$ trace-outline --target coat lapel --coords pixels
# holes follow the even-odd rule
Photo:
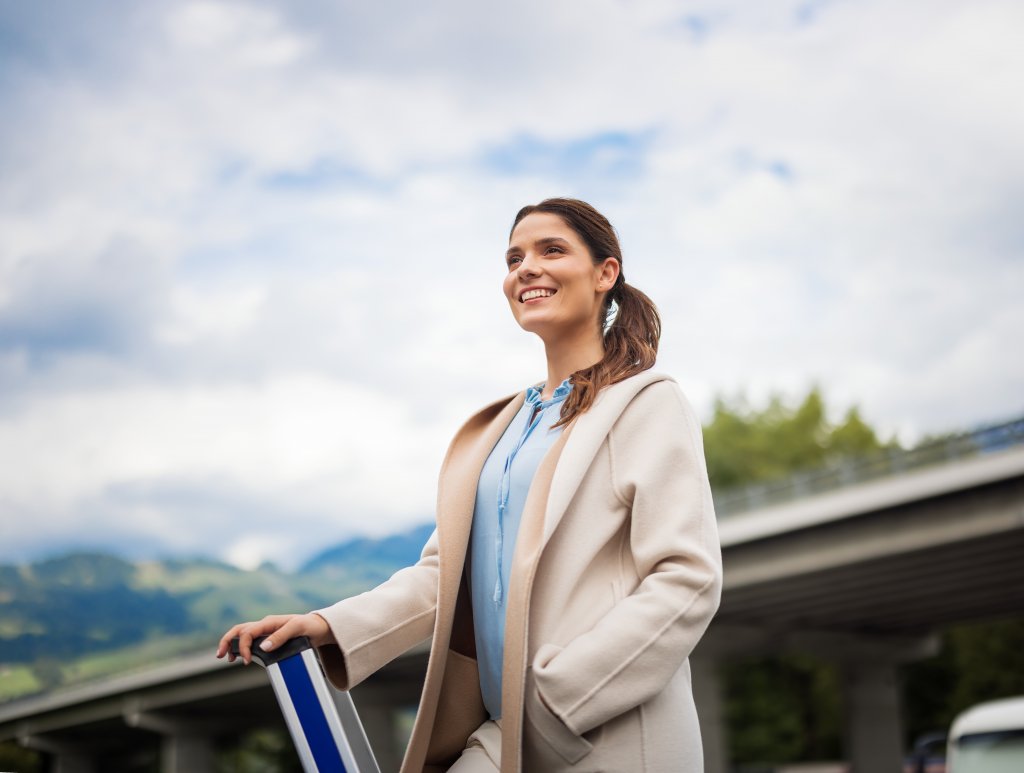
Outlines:
[[[463,427],[453,441],[440,476],[437,509],[441,594],[450,593],[453,604],[461,577],[471,528],[480,473],[489,454],[524,402],[525,393],[519,393],[491,404],[472,417]]]
[[[486,458],[525,399],[525,392],[495,402],[471,417],[458,432],[450,445],[439,476],[436,517],[438,534],[439,568],[437,614],[421,704],[402,766],[403,773],[422,773],[430,747],[435,720],[444,721],[436,716],[445,670],[453,623],[472,523],[479,475]]]
[[[612,426],[635,395],[648,385],[668,378],[663,375],[648,370],[604,389],[598,396],[590,410],[578,416],[561,452],[550,486],[544,517],[543,545],[549,540]]]

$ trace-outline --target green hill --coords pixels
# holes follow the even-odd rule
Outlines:
[[[0,701],[153,663],[156,659],[210,647],[230,624],[274,613],[301,612],[325,606],[374,586],[400,568],[415,562],[433,526],[425,526],[377,540],[360,537],[323,552],[295,573],[284,572],[269,563],[251,572],[209,559],[128,562],[116,556],[99,553],[75,553],[23,565],[0,565]]]
[[[385,579],[398,567],[408,566],[417,561],[424,545],[433,531],[433,524],[425,524],[406,532],[385,537],[381,539],[358,538],[324,551],[304,565],[301,572],[305,574],[321,574],[336,578],[341,577],[363,578],[376,584]]]

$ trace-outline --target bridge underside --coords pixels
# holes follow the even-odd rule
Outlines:
[[[959,622],[1021,614],[1024,609],[1024,528],[1016,530],[864,561],[726,590],[715,624],[739,623],[772,629],[841,631],[868,634],[901,634],[927,631]]]
[[[92,773],[99,771],[166,771],[196,773],[215,769],[215,756],[220,748],[237,748],[238,739],[249,731],[264,728],[284,729],[281,711],[262,667],[237,665],[213,670],[178,683],[173,681],[83,702],[78,706],[49,711],[41,710],[32,717],[0,725],[0,738],[14,738],[25,746],[51,755],[59,772]],[[382,668],[352,692],[366,731],[384,769],[397,769],[404,742],[401,729],[395,725],[397,707],[415,708],[426,668],[427,650],[420,648]]]
[[[700,700],[706,771],[720,773],[728,769],[727,742],[723,735],[723,701],[718,664],[729,659],[798,652],[814,655],[839,666],[842,680],[845,752],[854,770],[898,770],[903,748],[899,664],[936,654],[939,642],[936,632],[954,623],[1022,616],[1024,607],[1024,479],[1018,470],[1003,478],[947,490],[932,496],[917,496],[862,512],[853,507],[846,513],[817,518],[815,510],[826,515],[838,499],[881,500],[884,486],[894,490],[905,482],[880,482],[874,490],[838,492],[835,496],[728,518],[721,522],[725,579],[721,607],[693,658],[694,689]],[[806,527],[791,528],[802,518]]]
[[[714,624],[744,624],[774,629],[839,631],[868,634],[900,634],[932,631],[953,623],[1022,614],[1024,603],[1024,479],[1019,479],[859,516],[817,528],[725,548],[725,585],[722,604]]]

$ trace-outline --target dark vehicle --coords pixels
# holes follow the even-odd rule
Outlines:
[[[904,759],[903,768],[903,773],[947,773],[946,752],[947,734],[939,732],[924,734],[918,738],[911,753]]]

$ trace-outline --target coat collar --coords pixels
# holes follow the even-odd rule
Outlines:
[[[612,426],[632,399],[644,388],[656,382],[669,379],[666,375],[652,372],[648,370],[607,387],[600,392],[591,408],[576,418],[560,454],[551,483],[544,516],[543,544],[547,542],[557,526],[592,462]]]
[[[455,551],[440,563],[456,569],[462,566],[471,528],[478,481],[484,462],[523,403],[525,391],[493,402],[471,417],[456,434],[444,463],[439,484],[437,516],[441,551]],[[559,454],[544,512],[543,544],[547,542],[567,508],[585,473],[612,426],[632,399],[645,387],[671,377],[647,370],[603,389],[590,409],[573,420],[567,429],[565,442],[550,450]]]

